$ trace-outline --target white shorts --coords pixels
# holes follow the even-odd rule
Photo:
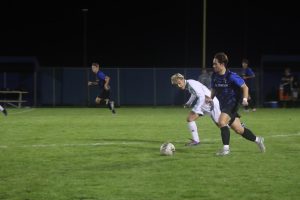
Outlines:
[[[193,112],[202,115],[207,115],[211,116],[212,120],[216,123],[218,123],[219,119],[221,113],[218,99],[216,98],[214,98],[213,101],[214,105],[213,107],[209,104],[205,104],[201,106],[200,106],[196,104],[192,109]]]

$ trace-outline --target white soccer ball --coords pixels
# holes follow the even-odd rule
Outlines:
[[[160,154],[163,155],[170,156],[174,154],[175,152],[175,147],[172,143],[168,142],[164,143],[160,146]]]

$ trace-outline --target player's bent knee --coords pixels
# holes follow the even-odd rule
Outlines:
[[[215,122],[215,123],[218,128],[222,128],[222,126],[218,123]]]
[[[100,104],[101,100],[100,98],[96,98],[95,101],[96,104]]]
[[[220,126],[218,127],[223,127],[227,126],[227,123],[224,121],[219,121],[218,125]]]
[[[187,122],[191,122],[195,120],[189,117],[187,117]]]
[[[187,118],[187,122],[190,122],[194,121],[198,119],[199,115],[194,113],[190,113]]]

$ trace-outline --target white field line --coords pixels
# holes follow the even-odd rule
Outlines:
[[[147,142],[103,142],[99,143],[95,143],[77,144],[41,144],[29,145],[25,145],[19,146],[23,148],[34,147],[38,148],[41,147],[65,147],[82,146],[98,146],[115,145],[138,145],[146,143]]]
[[[296,136],[300,136],[300,133],[294,133],[296,134],[291,134],[283,135],[285,134],[275,135],[271,135],[265,138],[269,138],[280,137],[289,137]]]
[[[86,146],[99,146],[118,145],[122,145],[126,146],[133,145],[142,145],[149,142],[145,141],[143,142],[102,142],[94,143],[76,144],[39,144],[27,145],[15,146],[13,147],[24,148],[40,148],[59,147],[67,147]],[[300,136],[300,133],[297,133],[293,134],[282,135],[284,134],[277,135],[273,135],[267,136],[264,138],[268,138],[287,137]],[[203,139],[202,141],[206,142],[217,141],[221,140],[221,138],[217,139]],[[6,145],[0,145],[0,149],[5,149],[10,147]],[[181,141],[173,141],[177,143],[183,142]]]

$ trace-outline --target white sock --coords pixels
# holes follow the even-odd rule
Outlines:
[[[259,139],[260,138],[256,137],[255,142],[258,143],[259,143]]]
[[[225,150],[229,150],[229,145],[224,145],[223,149]]]
[[[198,136],[197,126],[195,122],[196,121],[191,121],[193,122],[188,122],[188,127],[191,133],[192,137],[193,140],[197,142],[200,142],[199,135]]]
[[[0,104],[0,111],[2,112],[4,109]]]

